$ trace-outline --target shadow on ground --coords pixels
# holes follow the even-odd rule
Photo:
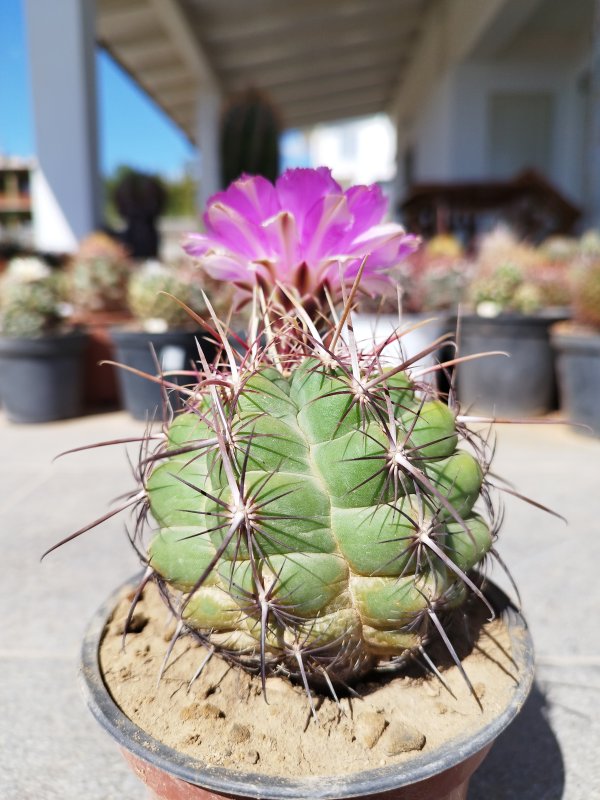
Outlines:
[[[514,722],[497,740],[487,758],[471,780],[468,800],[562,800],[565,783],[564,764],[559,744],[546,718],[546,699],[535,683],[530,697]]]

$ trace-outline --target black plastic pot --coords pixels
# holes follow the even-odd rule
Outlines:
[[[85,333],[74,332],[66,334],[48,335],[41,338],[0,338],[0,397],[8,418],[14,423],[40,423],[78,416],[83,411],[83,355],[87,340]]]
[[[118,589],[95,615],[86,633],[82,650],[82,685],[88,706],[102,727],[116,740],[134,771],[147,785],[156,800],[216,800],[220,798],[261,798],[265,800],[336,800],[358,797],[380,800],[466,800],[469,780],[499,735],[520,711],[531,689],[534,671],[532,642],[524,620],[498,588],[488,583],[485,590],[491,603],[506,621],[511,638],[512,654],[520,679],[511,700],[492,722],[426,755],[418,755],[410,762],[347,775],[288,779],[211,766],[171,749],[149,735],[128,719],[114,702],[105,685],[99,663],[99,649],[107,623],[128,584]]]
[[[565,315],[550,315],[528,316],[507,314],[492,318],[469,315],[461,318],[460,339],[460,357],[492,351],[501,351],[509,353],[509,358],[502,356],[491,356],[459,364],[457,385],[459,398],[464,407],[478,412],[503,416],[530,417],[540,415],[556,408],[556,379],[554,358],[549,336],[549,327]]]
[[[186,331],[169,331],[162,333],[112,329],[111,336],[115,344],[116,358],[118,362],[154,376],[157,372],[157,366],[151,348],[153,346],[162,371],[190,370],[192,363],[198,362],[198,351],[197,340],[201,342],[203,350],[208,360],[212,360],[213,344],[207,343],[201,333]],[[123,369],[118,369],[120,391],[125,408],[135,419],[143,419],[161,416],[164,396],[160,385]],[[180,396],[176,389],[167,390],[170,405],[175,409],[180,408]],[[169,375],[167,381],[182,385],[195,382],[192,377]]]
[[[551,333],[552,344],[557,353],[557,366],[561,407],[570,421],[579,425],[587,426],[594,435],[600,436],[600,333],[575,329],[571,330],[564,324],[553,329]]]

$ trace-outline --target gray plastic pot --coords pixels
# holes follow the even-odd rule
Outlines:
[[[492,351],[501,351],[509,353],[509,358],[502,356],[489,356],[458,365],[457,387],[459,399],[464,407],[483,413],[504,416],[529,417],[540,415],[556,408],[556,379],[554,358],[549,336],[549,326],[565,316],[559,314],[530,316],[505,314],[491,319],[469,314],[461,318],[460,337],[460,355],[465,356]]]
[[[486,756],[494,741],[520,711],[531,689],[534,671],[532,642],[524,620],[498,588],[488,582],[485,591],[491,603],[507,622],[510,634],[514,660],[521,678],[509,703],[489,724],[426,755],[421,754],[408,763],[340,776],[286,778],[209,766],[200,761],[171,749],[149,735],[128,719],[114,702],[105,685],[99,663],[99,649],[107,623],[126,586],[119,588],[93,617],[85,636],[82,651],[81,681],[87,704],[100,725],[115,739],[134,772],[150,788],[150,796],[158,800],[205,800],[254,798],[268,800],[337,800],[359,797],[380,800],[466,800],[470,777]]]
[[[208,344],[200,332],[180,331],[169,331],[162,333],[149,333],[144,331],[111,329],[111,337],[115,345],[116,361],[148,374],[156,375],[157,367],[151,349],[152,344],[162,371],[181,370],[189,370],[193,362],[198,361],[198,350],[196,339],[200,340],[206,357],[210,362],[214,349],[213,345]],[[161,388],[158,384],[120,368],[118,372],[119,385],[125,409],[136,419],[144,419],[161,415],[163,400]],[[180,376],[169,376],[168,380],[179,385],[195,382],[193,378]],[[177,390],[168,390],[169,400],[174,409],[180,408]]]
[[[83,412],[83,355],[87,340],[87,336],[79,331],[65,334],[46,335],[40,338],[0,338],[0,397],[7,416],[13,423],[40,423],[78,416]]]
[[[578,430],[582,430],[581,425],[586,426],[596,435],[600,437],[600,333],[578,329],[571,330],[565,325],[555,326],[551,333],[552,344],[557,354],[557,366],[561,407],[570,421],[578,425]]]

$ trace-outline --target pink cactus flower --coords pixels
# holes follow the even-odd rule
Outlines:
[[[339,297],[342,282],[349,286],[353,282],[362,262],[366,258],[361,284],[363,290],[377,292],[389,286],[388,272],[416,249],[419,243],[418,237],[407,235],[399,224],[382,222],[388,203],[377,186],[353,186],[345,192],[332,177],[329,169],[323,167],[316,169],[289,169],[274,184],[261,177],[242,176],[227,188],[210,199],[204,218],[206,233],[187,235],[184,250],[199,261],[208,274],[217,279],[230,282],[249,292],[256,283],[270,293],[278,282],[288,287],[295,287],[302,298],[313,297],[319,304],[326,286],[333,297]]]

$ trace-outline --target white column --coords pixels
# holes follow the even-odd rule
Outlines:
[[[197,140],[199,152],[199,180],[197,198],[198,210],[202,213],[210,196],[221,189],[221,176],[219,138],[221,103],[221,96],[217,89],[205,85],[200,87],[197,102]]]
[[[45,0],[25,0],[33,111],[38,169],[33,177],[32,190],[34,239],[36,248],[44,251],[65,252],[75,250],[78,240],[99,226],[101,218],[97,134],[94,20],[94,0],[60,0],[56,3]]]

